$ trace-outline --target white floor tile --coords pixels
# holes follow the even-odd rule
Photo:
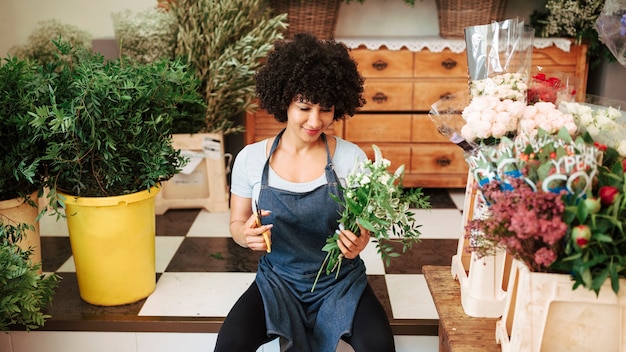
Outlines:
[[[205,352],[213,350],[217,339],[217,334],[213,333],[137,333],[137,352]]]
[[[439,351],[439,342],[437,336],[415,336],[402,335],[394,337],[396,346],[396,352],[435,352]]]
[[[153,293],[148,297],[139,314],[141,316],[226,316],[238,298],[249,286],[254,281],[255,273],[226,273],[222,272],[210,273],[176,273],[166,272],[161,276]]]
[[[156,272],[161,273],[165,271],[168,265],[178,249],[184,238],[183,236],[156,236],[155,241],[155,250]]]
[[[36,331],[27,332],[17,331],[13,331],[11,334],[13,346],[13,352],[109,352],[113,351],[118,352],[137,352],[137,343],[135,333],[129,332],[125,333],[119,332],[70,332]]]
[[[229,237],[230,211],[218,213],[211,213],[203,209],[198,215],[191,227],[187,235],[190,237]]]
[[[46,214],[41,218],[40,223],[40,236],[45,236],[68,237],[69,235],[66,218],[61,218],[57,220],[56,216]]]
[[[449,189],[448,192],[452,200],[455,204],[458,209],[462,209],[464,208],[465,196],[465,189],[463,188],[459,188],[457,189]]]
[[[419,229],[422,234],[421,239],[439,239],[458,238],[462,230],[462,215],[460,211],[456,209],[432,209],[428,210],[420,209],[414,209],[416,222],[422,225]]]
[[[431,295],[423,275],[415,274],[389,274],[385,276],[393,315],[396,319],[438,319],[438,315]]]
[[[364,262],[366,267],[366,273],[369,275],[384,275],[385,273],[384,264],[377,250],[375,242],[370,242],[364,250],[360,254],[360,255]]]
[[[73,256],[71,256],[66,260],[67,261],[58,268],[60,269],[57,269],[57,272],[76,272],[76,269],[74,261]]]

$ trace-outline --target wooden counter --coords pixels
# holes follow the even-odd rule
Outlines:
[[[439,352],[480,352],[501,351],[501,346],[495,342],[495,326],[499,318],[477,318],[466,315],[461,304],[461,295],[459,282],[453,278],[450,266],[423,266],[423,273],[432,296],[439,316]]]

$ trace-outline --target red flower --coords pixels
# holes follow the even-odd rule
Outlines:
[[[572,238],[577,245],[581,248],[585,248],[588,244],[589,240],[591,236],[591,232],[590,228],[586,225],[577,225],[579,226],[575,226],[572,230]]]
[[[607,149],[607,145],[599,143],[600,142],[594,141],[594,145],[598,150],[602,151],[606,151]]]
[[[598,194],[601,200],[601,204],[604,206],[610,206],[614,202],[616,197],[619,193],[619,191],[616,187],[612,186],[604,186],[599,189],[599,190]]]

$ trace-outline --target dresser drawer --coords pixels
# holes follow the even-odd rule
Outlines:
[[[413,76],[416,77],[454,77],[467,78],[468,72],[467,58],[465,52],[461,53],[455,53],[448,49],[438,53],[427,51],[415,52],[415,60]]]
[[[286,127],[286,123],[280,123],[271,115],[264,110],[259,109],[253,113],[246,113],[246,126],[245,143],[249,144],[276,136],[282,129]],[[336,121],[328,127],[325,133],[329,135],[334,135],[343,138],[343,121]]]
[[[428,143],[437,142],[449,142],[449,138],[440,133],[430,118],[429,114],[417,114],[413,116],[412,131],[412,141],[417,142],[430,142]]]
[[[411,77],[413,70],[413,53],[409,51],[392,51],[385,49],[374,50],[362,49],[354,49],[350,53],[357,63],[359,72],[366,78],[404,78]]]
[[[467,173],[468,169],[467,164],[464,158],[464,153],[462,149],[449,142],[448,143],[416,144],[411,149],[412,154],[411,161],[411,167],[410,172],[418,174],[427,173]]]
[[[361,111],[409,111],[412,109],[413,89],[413,83],[409,80],[366,80],[364,87],[364,91],[363,95],[367,102],[361,109]]]
[[[409,173],[411,158],[411,149],[410,144],[374,143],[357,143],[365,152],[368,158],[373,161],[375,160],[374,152],[372,148],[372,144],[376,144],[379,148],[384,158],[388,159],[391,163],[388,169],[393,172],[402,165],[405,165],[405,173]]]
[[[370,142],[374,143],[383,142],[411,142],[411,125],[412,115],[406,115],[372,114],[356,114],[353,118],[349,118],[344,121],[345,125],[345,139],[355,142]]]
[[[417,81],[414,84],[413,109],[417,111],[430,111],[431,105],[446,96],[460,91],[469,89],[468,80],[467,78],[461,78],[457,79],[442,79],[438,80],[434,79],[428,79]]]

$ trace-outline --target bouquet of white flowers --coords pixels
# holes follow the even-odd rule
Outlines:
[[[626,157],[626,115],[622,109],[626,107],[626,102],[589,95],[586,95],[586,103],[570,102],[562,102],[558,109],[573,115],[575,122],[581,130],[588,132],[594,140],[617,150],[621,157]]]
[[[377,249],[387,266],[392,258],[401,254],[393,252],[393,246],[381,240],[390,238],[390,233],[403,243],[403,252],[410,248],[414,242],[418,242],[421,234],[418,229],[421,225],[415,223],[414,213],[409,210],[411,206],[424,209],[430,208],[429,197],[424,195],[421,188],[403,189],[402,182],[404,174],[404,165],[400,166],[394,173],[389,172],[390,161],[383,158],[380,149],[374,144],[375,162],[367,159],[356,169],[346,177],[346,186],[342,187],[344,199],[333,197],[344,208],[340,221],[340,225],[358,235],[360,234],[359,225],[368,230],[377,243]],[[324,271],[328,274],[335,271],[338,276],[343,257],[337,243],[339,236],[337,232],[326,240],[327,244],[321,249],[328,253],[319,271],[311,291],[313,291],[320,275]]]

